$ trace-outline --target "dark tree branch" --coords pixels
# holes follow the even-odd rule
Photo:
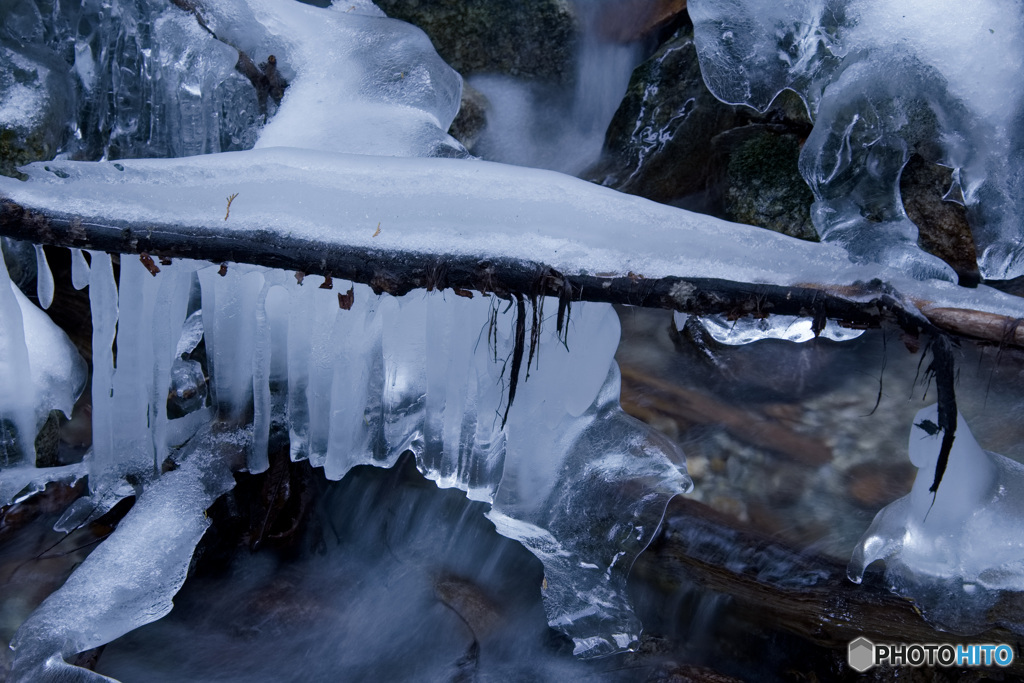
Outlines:
[[[821,321],[827,318],[854,328],[876,328],[887,323],[896,325],[910,336],[946,334],[1006,346],[1024,347],[1024,329],[1016,319],[979,311],[948,308],[931,308],[907,299],[881,281],[862,282],[846,287],[809,284],[790,286],[739,282],[713,278],[667,277],[649,280],[632,274],[608,277],[590,274],[565,275],[542,263],[516,259],[483,260],[473,256],[353,247],[279,234],[271,231],[221,232],[179,226],[130,224],[126,222],[88,222],[72,216],[49,214],[27,209],[10,200],[0,199],[0,235],[37,243],[126,254],[145,254],[162,259],[186,258],[219,263],[238,262],[350,280],[370,285],[375,292],[399,296],[416,289],[452,289],[464,297],[472,290],[511,299],[515,293],[531,299],[544,295],[558,297],[560,323],[571,301],[590,301],[675,310],[698,315],[723,314],[732,318],[774,314],[806,316]]]

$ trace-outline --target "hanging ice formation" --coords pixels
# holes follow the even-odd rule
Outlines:
[[[246,265],[213,265],[179,259],[159,264],[124,256],[116,283],[110,256],[100,251],[73,255],[73,283],[89,287],[93,326],[93,446],[84,466],[33,470],[27,440],[23,466],[0,471],[0,491],[7,501],[36,489],[45,480],[88,475],[92,497],[78,501],[57,525],[65,530],[96,516],[121,497],[136,494],[139,500],[117,530],[23,625],[16,637],[12,680],[100,680],[63,660],[166,614],[207,523],[203,510],[232,484],[227,467],[264,471],[271,429],[287,429],[293,459],[306,458],[336,480],[357,464],[392,465],[404,451],[412,451],[426,476],[491,504],[490,517],[501,533],[526,545],[546,567],[545,605],[551,623],[574,638],[577,653],[595,655],[629,647],[640,630],[625,595],[625,574],[657,529],[668,498],[690,487],[681,454],[668,440],[621,412],[615,351],[619,324],[609,305],[575,305],[562,333],[541,314],[543,299],[506,308],[491,297],[415,292],[401,298],[374,295],[368,286]],[[236,184],[240,199],[230,208],[219,195],[218,222],[230,228],[261,202],[301,227],[322,214],[289,206],[329,191],[317,181],[318,165],[332,165],[332,152],[459,156],[462,148],[444,132],[457,111],[461,83],[417,29],[385,18],[367,1],[324,9],[269,0],[193,5],[196,16],[148,3],[112,3],[96,33],[76,46],[75,69],[86,95],[98,73],[133,55],[143,62],[139,87],[145,90],[181,77],[173,89],[190,121],[210,121],[205,91],[219,92],[240,50],[256,55],[273,54],[290,86],[280,109],[260,135],[258,147],[289,146],[320,150],[263,150],[184,161],[52,162],[32,171],[70,180],[58,166],[74,169],[85,203],[106,202],[97,183],[107,171],[128,177],[143,169],[145,206],[171,221],[188,208],[171,186]],[[24,434],[32,433],[42,408],[69,410],[82,381],[80,363],[65,337],[47,341],[56,329],[30,304],[25,305],[5,273],[0,284],[4,393],[0,411]],[[513,406],[509,407],[510,359],[523,306],[537,306],[538,317]],[[298,176],[304,189],[283,197],[260,197],[258,181],[234,174],[240,165],[273,187],[278,179],[259,160],[284,161],[284,189]],[[386,172],[417,161],[408,159],[383,168],[382,183],[356,188],[380,199],[402,190]],[[189,355],[201,338],[205,345],[209,386]],[[103,52],[136,29],[127,56]],[[126,133],[144,155],[159,151]],[[351,157],[368,170],[379,165],[372,157]],[[132,115],[124,106],[110,113],[113,118]],[[244,462],[227,462],[230,453],[244,453]],[[184,78],[197,70],[205,85]],[[460,231],[440,218],[438,229]]]
[[[960,414],[944,480],[956,485],[941,484],[934,496],[929,490],[934,477],[942,432],[937,428],[938,412],[934,405],[919,411],[910,430],[909,457],[919,471],[911,493],[880,510],[855,550],[848,569],[849,577],[859,584],[868,566],[877,560],[885,561],[885,579],[891,590],[915,601],[931,623],[959,633],[978,633],[998,624],[1020,632],[1023,627],[1017,610],[992,610],[1005,592],[1024,593],[1024,551],[1019,534],[1024,520],[1024,501],[1019,494],[1024,484],[1024,465],[1003,456],[982,450]]]
[[[812,218],[821,238],[845,245],[856,258],[881,262],[919,277],[954,277],[950,267],[917,249],[917,228],[907,217],[900,198],[899,177],[911,153],[954,169],[954,181],[946,199],[965,203],[983,278],[1006,279],[1024,274],[1022,190],[1022,88],[1019,75],[1024,59],[1024,16],[1018,3],[996,0],[971,3],[875,0],[797,0],[769,4],[754,0],[693,0],[689,5],[702,71],[710,90],[723,101],[747,104],[764,111],[782,89],[792,89],[805,100],[815,125],[800,154],[800,171],[815,194]]]

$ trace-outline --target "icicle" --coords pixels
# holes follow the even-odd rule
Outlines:
[[[333,369],[337,362],[341,340],[333,337],[336,320],[348,313],[339,307],[336,290],[307,289],[306,296],[313,298],[313,324],[309,330],[309,348],[306,391],[306,402],[308,414],[308,433],[307,456],[313,466],[322,467],[326,460],[329,441]]]
[[[91,258],[89,293],[93,327],[92,426],[93,457],[90,468],[90,488],[96,492],[103,481],[114,475],[118,460],[113,445],[114,422],[112,397],[113,393],[113,347],[118,316],[118,294],[110,256],[103,252],[90,252]]]
[[[264,472],[269,466],[268,453],[270,428],[272,415],[271,392],[271,375],[273,346],[271,323],[278,322],[274,313],[276,297],[285,293],[279,285],[283,282],[280,271],[268,271],[266,275],[264,284],[257,298],[255,310],[256,321],[253,339],[252,380],[254,406],[253,429],[253,446],[248,459],[248,470],[253,473]]]
[[[77,290],[81,290],[89,284],[90,272],[90,267],[81,249],[74,248],[70,249],[71,254],[72,280],[73,287]]]
[[[309,277],[309,281],[302,285],[295,285],[292,292],[288,314],[287,333],[288,417],[290,444],[290,456],[293,461],[303,460],[308,457],[308,441],[309,411],[306,390],[309,379],[310,332],[313,322],[314,301],[311,295],[305,289],[315,287],[313,279]]]
[[[264,269],[236,264],[201,269],[198,274],[202,288],[202,306],[208,365],[214,404],[222,416],[235,418],[243,413],[251,400],[253,366],[251,341],[255,333],[257,300],[264,284]]]
[[[381,301],[365,285],[352,285],[354,303],[350,310],[340,312],[336,318],[333,337],[339,352],[334,366],[330,402],[330,431],[325,469],[326,476],[331,479],[341,479],[354,465],[374,463],[374,447],[382,441],[383,411],[381,400],[384,383],[384,363],[382,354],[383,320],[378,311]]]
[[[16,287],[10,279],[0,250],[0,345],[0,386],[5,387],[0,393],[0,460],[5,468],[19,460],[29,463],[35,462],[34,439],[36,432],[36,418],[34,412],[36,401],[36,388],[31,376],[22,309],[17,297]]]
[[[166,316],[166,312],[157,309],[157,295],[160,284],[138,259],[125,256],[121,259],[118,293],[119,311],[118,315],[116,368],[114,372],[111,399],[114,429],[112,441],[121,475],[132,473],[148,478],[158,471],[155,461],[154,428],[158,417],[153,411],[153,377],[155,362],[153,333],[155,321]],[[180,325],[173,338],[176,340],[180,333]],[[169,386],[169,378],[163,387]],[[169,345],[171,340],[162,340]]]
[[[384,317],[383,353],[385,361],[385,379],[383,399],[384,413],[384,434],[389,454],[396,458],[406,450],[412,450],[420,460],[425,453],[424,434],[427,354],[425,340],[427,320],[426,292],[415,292],[394,301],[398,306],[382,308],[381,313]]]
[[[44,310],[49,308],[52,303],[54,292],[54,280],[45,255],[42,245],[34,245],[36,255],[37,267],[37,295],[40,305]]]
[[[440,486],[456,486],[469,489],[475,468],[473,455],[481,440],[488,445],[499,438],[499,425],[491,419],[503,399],[498,374],[502,366],[495,364],[486,340],[486,329],[489,322],[490,302],[483,298],[471,300],[435,294],[424,301],[427,312],[427,327],[425,332],[426,373],[426,421],[424,429],[428,446],[424,464]],[[485,407],[486,429],[478,434],[479,409]],[[487,501],[498,484],[495,478],[487,486]],[[479,396],[480,389],[493,391],[489,397]],[[493,455],[488,449],[487,459]]]
[[[170,448],[178,444],[168,443],[168,421],[167,410],[168,390],[171,385],[171,368],[177,356],[177,347],[181,337],[188,306],[191,286],[191,277],[197,264],[180,259],[164,267],[154,281],[158,286],[151,324],[152,335],[151,342],[153,358],[149,403],[149,414],[152,418],[154,450],[154,467],[158,470],[168,455]]]

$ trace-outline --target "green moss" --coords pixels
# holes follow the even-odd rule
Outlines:
[[[27,177],[18,171],[18,167],[34,161],[51,159],[56,151],[52,145],[48,143],[44,134],[37,132],[24,136],[17,131],[9,128],[0,128],[0,174],[21,179]]]
[[[578,37],[576,19],[567,0],[522,0],[514,2],[502,0],[381,0],[376,4],[389,16],[409,22],[421,28],[430,38],[441,57],[463,75],[494,73],[568,83],[574,79],[574,58]]]
[[[798,171],[800,145],[796,135],[780,134],[765,129],[758,130],[746,140],[737,144],[730,155],[727,169],[728,187],[726,194],[726,210],[732,220],[762,227],[803,239],[817,241],[818,237],[811,221],[809,208],[814,197]]]

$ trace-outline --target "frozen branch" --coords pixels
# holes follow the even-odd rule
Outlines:
[[[369,284],[376,292],[399,296],[415,289],[450,290],[461,296],[492,293],[504,298],[551,296],[567,301],[590,301],[675,310],[698,315],[723,314],[730,317],[765,316],[772,314],[808,316],[823,324],[829,318],[851,327],[876,328],[888,322],[915,336],[924,333],[940,333],[1007,346],[1024,346],[1024,332],[1018,319],[988,312],[946,307],[932,308],[901,296],[895,289],[878,280],[847,287],[807,284],[789,286],[731,281],[717,278],[672,276],[649,279],[631,272],[624,275],[575,274],[569,278],[545,263],[527,259],[489,258],[437,252],[408,251],[353,246],[264,231],[216,231],[190,226],[132,224],[128,222],[100,222],[25,208],[7,199],[0,201],[0,235],[36,243],[126,254],[143,254],[164,259],[184,258],[221,263],[247,263]]]

